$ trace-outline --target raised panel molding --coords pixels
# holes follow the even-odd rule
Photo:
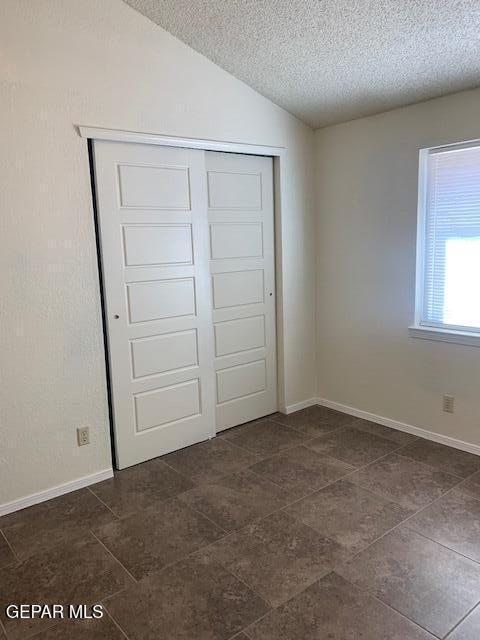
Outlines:
[[[216,374],[217,378],[217,402],[220,404],[232,400],[248,396],[265,390],[266,386],[266,365],[265,360],[258,360],[258,361],[218,370]]]
[[[263,257],[263,231],[261,222],[255,222],[251,223],[210,223],[210,237],[211,259],[245,258],[250,257]]]
[[[141,393],[134,395],[136,427],[138,433],[144,432],[151,429],[167,426],[174,422],[201,414],[200,413],[200,386],[198,378],[186,382]]]
[[[262,209],[262,194],[261,173],[224,172],[211,170],[207,172],[208,196],[208,205],[211,210],[233,210],[258,211]]]
[[[126,267],[143,266],[193,264],[192,234],[191,225],[187,224],[178,225],[158,224],[128,225],[126,223],[123,227],[124,263]]]
[[[259,270],[241,271],[220,273],[212,275],[214,307],[216,309],[260,303],[264,302],[264,277],[263,270]]]
[[[265,346],[265,324],[264,315],[237,319],[216,323],[214,327],[215,341],[215,353],[216,357],[224,356],[263,347]]]
[[[130,323],[143,322],[167,318],[195,315],[195,290],[193,278],[161,280],[144,282],[128,283],[127,291],[129,318]]]
[[[119,199],[121,208],[130,209],[191,210],[189,172],[188,167],[179,167],[159,166],[143,164],[118,164]]]
[[[176,371],[198,365],[198,355],[197,330],[189,330],[163,334],[155,336],[135,339],[131,341],[131,353],[133,378],[137,379],[142,377]]]

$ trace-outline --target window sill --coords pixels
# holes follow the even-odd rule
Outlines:
[[[419,325],[415,326],[410,326],[408,330],[410,337],[436,341],[448,342],[451,343],[477,347],[480,347],[480,333],[472,332],[468,332],[449,329],[444,329]]]

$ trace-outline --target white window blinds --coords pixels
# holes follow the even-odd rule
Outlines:
[[[449,327],[473,331],[480,331],[480,146],[460,146],[429,150],[426,162],[426,189],[424,227],[423,299],[421,324],[436,327]]]

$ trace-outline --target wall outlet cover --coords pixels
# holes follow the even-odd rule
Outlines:
[[[89,427],[85,426],[86,427],[81,427],[77,428],[77,436],[78,446],[83,446],[89,444],[90,440],[89,439]]]

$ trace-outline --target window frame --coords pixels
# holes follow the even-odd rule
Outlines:
[[[409,328],[409,333],[411,337],[480,347],[480,329],[440,323],[428,322],[424,321],[425,299],[426,236],[428,181],[428,159],[431,154],[454,149],[460,150],[472,147],[480,146],[480,139],[463,142],[437,146],[420,149],[419,154],[418,187],[417,218],[416,249],[415,311],[413,324]]]

